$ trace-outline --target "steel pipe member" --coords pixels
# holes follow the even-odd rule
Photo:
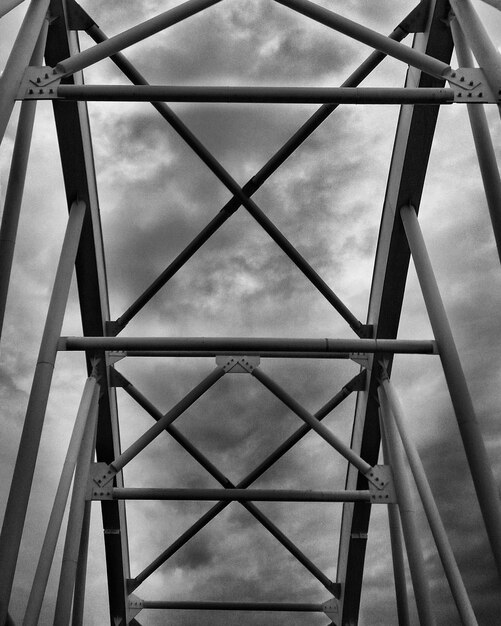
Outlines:
[[[104,59],[169,27],[174,25],[195,14],[221,1],[222,0],[188,0],[188,1],[140,24],[133,27],[103,42],[59,62],[53,72],[64,76],[72,74]]]
[[[501,575],[501,505],[499,499],[499,494],[480,429],[450,326],[414,207],[404,206],[400,212],[430,321],[437,342],[438,350],[461,436],[493,554],[499,572]]]
[[[389,38],[364,26],[306,0],[274,0],[324,25],[376,49],[403,62],[419,69],[433,76],[442,77],[451,70],[450,66],[437,59]]]
[[[54,92],[54,99],[88,101],[133,102],[202,102],[304,104],[351,104],[356,105],[399,104],[452,104],[454,100],[454,90],[449,88],[347,88],[281,87],[204,87],[194,86],[130,85],[60,85]],[[46,94],[41,94],[39,98],[46,98]]]
[[[323,608],[321,604],[305,603],[284,603],[262,602],[240,602],[196,601],[152,601],[144,600],[141,608],[148,609],[201,610],[219,610],[242,611],[263,611],[304,612],[323,612]]]
[[[15,42],[0,79],[0,92],[2,96],[0,100],[0,143],[2,140],[10,118],[24,70],[28,66],[38,38],[41,32],[49,4],[49,0],[32,0],[29,6]],[[5,616],[0,612],[0,618],[5,620]]]
[[[238,501],[242,502],[251,501],[286,502],[321,502],[330,503],[364,501],[370,501],[370,490],[324,492],[326,491],[285,490],[272,489],[268,490],[262,489],[247,489],[229,488],[225,489],[153,488],[112,488],[111,492],[114,499],[134,500],[168,500],[191,501]]]
[[[58,346],[59,350],[67,351],[82,350],[112,350],[117,351],[144,350],[205,351],[218,352],[226,355],[231,351],[246,354],[250,351],[259,353],[263,351],[270,353],[275,350],[279,352],[359,353],[384,353],[437,354],[435,341],[429,340],[375,339],[337,339],[325,338],[321,339],[289,338],[221,338],[199,337],[174,338],[164,337],[61,337]]]

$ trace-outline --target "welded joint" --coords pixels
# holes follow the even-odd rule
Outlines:
[[[473,103],[473,102],[488,103],[498,103],[501,99],[501,89],[495,94],[489,85],[484,72],[482,68],[460,68],[456,70],[452,70],[443,76],[450,84],[454,91],[454,102]]]
[[[382,465],[375,465],[368,470],[364,475],[367,479],[369,483],[369,488],[373,487],[374,488],[379,491],[384,489],[392,476],[385,470],[386,466]]]
[[[333,597],[323,604],[322,605],[322,610],[327,617],[332,621],[335,626],[340,626],[340,603],[337,598]]]
[[[113,365],[123,359],[127,356],[127,352],[125,351],[114,351],[108,353],[108,365]]]
[[[92,487],[90,492],[93,492],[94,487],[102,488],[109,483],[113,479],[117,472],[110,463],[110,466],[106,463],[101,462],[99,463],[92,463],[90,473],[90,478],[89,482]]]
[[[237,357],[233,357],[218,355],[220,356],[216,356],[216,365],[223,368],[226,373],[251,373],[260,365],[260,357],[256,356],[248,357],[250,356]]]
[[[397,502],[392,472],[391,467],[387,465],[377,465],[379,475],[383,478],[385,482],[383,488],[378,488],[372,483],[369,484],[370,500],[372,504],[393,504]]]
[[[366,353],[350,353],[349,358],[354,362],[366,369],[369,369],[370,358],[368,354]]]
[[[50,67],[44,67],[29,66],[25,70],[18,94],[17,99],[21,100],[42,99],[53,99],[57,97],[57,89],[61,81],[62,75],[54,75],[55,70]]]
[[[138,615],[143,608],[144,604],[143,600],[133,594],[128,595],[127,610],[127,624]]]

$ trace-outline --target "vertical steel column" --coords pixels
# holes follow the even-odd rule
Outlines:
[[[0,80],[0,131],[0,142],[2,141],[14,104],[24,71],[28,65],[41,30],[49,5],[50,0],[32,0],[24,19]]]
[[[0,561],[2,565],[2,575],[0,579],[0,625],[4,624],[7,612],[33,477],[57,351],[57,344],[60,334],[67,300],[86,207],[83,202],[76,201],[72,205],[56,275],[32,386],[15,466],[0,539]]]
[[[388,402],[391,413],[387,418],[395,420],[416,485],[422,501],[423,505],[449,584],[455,602],[462,622],[466,626],[478,626],[478,624],[451,547],[429,484],[418,452],[414,444],[408,435],[405,427],[402,406],[394,388],[387,377],[382,382],[382,388]]]
[[[398,621],[399,626],[411,626],[405,570],[404,550],[401,521],[399,515],[398,504],[390,503],[387,507],[393,567]],[[384,462],[390,465],[390,457],[386,437],[382,436],[381,440]],[[384,426],[380,415],[380,423],[381,431],[384,436]]]
[[[381,392],[381,388],[377,388],[380,405],[380,415],[386,438],[390,463],[392,468],[398,504],[413,586],[420,624],[426,626],[435,624],[430,593],[423,558],[419,532],[416,521],[416,514],[412,500],[406,465],[401,444],[396,427],[391,418],[386,398]]]
[[[479,17],[469,0],[450,0],[451,6],[458,20],[476,59],[484,71],[488,82],[494,94],[497,95],[501,86],[501,55],[490,39],[488,34]]]
[[[483,105],[466,104],[469,117],[482,179],[499,257],[501,261],[501,181],[495,153]],[[473,67],[473,59],[458,20],[454,18],[450,22],[459,65],[463,67]]]
[[[401,209],[401,215],[431,324],[437,342],[439,353],[473,480],[498,572],[501,574],[501,510],[499,495],[473,406],[451,330],[414,208],[407,205]]]
[[[95,437],[98,412],[99,392],[99,385],[95,386],[85,433],[81,445],[76,468],[64,550],[55,611],[54,626],[68,626],[70,619],[80,546],[84,524],[86,501],[86,492],[88,483],[90,467],[95,446]]]
[[[9,177],[8,181],[0,230],[0,339],[2,332],[7,298],[19,220],[29,154],[36,108],[36,101],[25,101],[21,105]],[[37,66],[42,64],[48,25],[48,21],[46,19],[31,59],[30,63]]]
[[[69,444],[53,506],[38,563],[23,622],[23,626],[37,626],[41,608],[62,522],[76,462],[87,422],[96,385],[95,377],[89,377],[86,382]]]

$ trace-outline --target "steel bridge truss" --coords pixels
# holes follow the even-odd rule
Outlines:
[[[322,613],[336,626],[358,623],[369,521],[372,504],[388,506],[399,623],[409,623],[403,556],[406,550],[420,624],[435,623],[416,519],[411,506],[406,465],[410,467],[463,625],[477,623],[417,450],[407,432],[401,403],[390,377],[394,354],[416,354],[441,360],[495,562],[501,572],[501,513],[498,495],[458,355],[419,226],[418,212],[438,111],[442,105],[468,106],[496,241],[501,251],[501,184],[482,104],[500,105],[501,61],[469,0],[423,0],[387,37],[307,0],[275,0],[286,7],[375,49],[338,88],[260,87],[209,87],[150,85],[121,51],[185,19],[210,9],[219,0],[189,0],[110,39],[74,0],[31,0],[1,80],[0,131],[3,137],[16,100],[22,102],[2,222],[0,312],[3,320],[36,101],[52,99],[69,215],[0,538],[0,625],[13,623],[8,611],[54,366],[58,351],[80,351],[85,354],[88,372],[27,607],[23,625],[37,625],[67,501],[69,512],[54,624],[83,624],[86,562],[91,504],[101,502],[111,624],[138,624],[153,609],[269,611]],[[100,219],[86,101],[148,101],[233,196],[220,211],[117,320],[110,319]],[[326,119],[344,103],[401,105],[383,210],[366,323],[360,321],[251,197]],[[249,213],[353,330],[355,338],[126,337],[120,334],[151,299],[241,206]],[[174,601],[143,598],[139,586],[233,501],[237,501],[277,539],[326,590],[325,602]],[[251,376],[305,423],[237,484],[233,482],[200,451],[173,423],[222,378],[236,373]],[[245,185],[240,186],[169,106],[167,102],[319,103],[318,110]],[[187,500],[216,502],[209,510],[139,573],[130,571],[124,502],[128,500]],[[332,581],[260,509],[259,502],[343,502],[336,576]],[[312,430],[348,462],[344,489],[333,491],[255,489],[251,485],[289,451]],[[218,489],[124,487],[122,469],[158,437],[168,433],[222,486]],[[122,359],[143,357],[215,357],[216,367],[165,414],[119,371]],[[266,359],[351,359],[361,364],[361,372],[350,380],[316,413],[311,413],[267,373]],[[430,340],[396,339],[410,257],[415,265],[434,335]],[[155,423],[124,451],[120,447],[116,387],[121,389],[151,416]],[[358,86],[388,55],[410,66],[404,87],[376,88]],[[108,56],[131,82],[130,86],[83,84],[82,71]],[[357,394],[350,446],[322,421],[350,394]],[[76,271],[84,336],[60,337],[72,272]],[[77,31],[85,31],[96,44],[79,52]],[[455,45],[460,67],[454,70],[449,63]],[[385,464],[378,464],[382,432]],[[20,2],[3,2],[2,15]],[[412,46],[400,43],[411,32]],[[481,67],[475,68],[470,50]]]

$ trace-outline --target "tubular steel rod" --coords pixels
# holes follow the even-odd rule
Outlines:
[[[334,583],[328,579],[318,567],[309,559],[253,504],[249,502],[242,502],[242,505],[314,576],[329,590],[334,592]],[[198,462],[225,488],[235,488],[234,484],[220,471],[183,435],[172,425],[168,425],[165,430]],[[121,375],[114,372],[120,384],[131,397],[157,421],[162,418],[162,414],[151,403],[147,398]]]
[[[57,64],[55,70],[56,74],[68,75],[83,69],[155,34],[186,19],[191,16],[221,1],[222,0],[189,0],[184,3],[127,30],[113,37],[106,41],[63,60]]]
[[[488,34],[477,13],[469,0],[451,0],[451,6],[457,18],[476,59],[484,71],[488,82],[494,94],[498,94],[501,86],[501,54],[490,39]]]
[[[333,492],[296,490],[264,489],[240,489],[236,488],[216,489],[167,488],[112,488],[113,499],[136,500],[223,501],[238,501],[243,502],[252,501],[291,502],[323,502],[328,503],[341,502],[370,501],[370,490],[338,491]]]
[[[363,331],[364,326],[352,313],[312,267],[257,205],[243,190],[229,173],[170,108],[164,106],[162,110],[163,117],[214,174],[227,189],[232,193],[282,250],[295,264],[298,268],[347,322],[356,333],[360,335]]]
[[[195,402],[225,374],[224,367],[217,367],[202,381],[193,389],[154,425],[132,444],[111,463],[111,467],[117,472],[119,471],[136,456],[148,445],[170,424],[191,406]]]
[[[271,611],[296,612],[323,612],[323,608],[321,604],[305,603],[284,603],[262,602],[230,602],[208,601],[150,601],[144,600],[143,605],[144,609],[210,610]]]
[[[241,205],[239,198],[234,196],[218,214],[192,241],[130,307],[114,323],[118,332],[124,327],[151,298],[155,295],[212,235]],[[299,128],[297,132],[280,148],[252,179],[245,184],[242,190],[248,197],[252,196],[264,183],[315,130],[316,130],[339,105],[328,104],[323,106]],[[375,51],[351,74],[341,87],[356,87],[385,58],[386,54]],[[110,58],[135,85],[149,85],[146,80],[128,60],[123,54],[117,53]],[[107,37],[96,24],[92,24],[86,32],[98,43],[106,41]],[[172,117],[172,111],[162,102],[151,102],[157,110],[170,124]],[[406,34],[406,30],[399,26],[388,37],[400,41]]]
[[[98,413],[99,393],[99,384],[93,388],[93,394],[84,436],[80,447],[73,485],[73,489],[68,519],[55,611],[54,626],[68,626],[70,621],[77,569],[78,560],[84,524],[86,505],[86,493],[88,486],[90,467],[95,446],[95,439]]]
[[[119,356],[134,357],[203,357],[230,356],[240,354],[240,352],[224,351],[185,351],[181,352],[177,351],[151,351],[131,350],[133,351],[118,352]],[[271,352],[259,351],[261,352],[246,351],[244,356],[258,356],[262,358],[324,359],[332,358],[337,359],[350,359],[352,355],[348,352],[344,353],[292,352]]]
[[[479,165],[482,178],[491,221],[499,257],[501,262],[501,180],[492,140],[483,106],[477,107],[467,104],[467,109],[470,121]],[[463,67],[473,67],[473,59],[464,37],[461,27],[456,19],[451,19],[451,28],[459,64]]]
[[[76,201],[72,204],[46,320],[25,419],[0,538],[0,561],[2,565],[2,575],[0,579],[0,625],[5,621],[27,509],[41,434],[57,351],[57,345],[60,334],[86,207],[84,203]]]
[[[387,440],[387,447],[389,459],[393,472],[393,476],[409,565],[419,619],[421,626],[434,626],[435,620],[433,615],[431,598],[420,539],[420,535],[416,517],[416,512],[411,494],[410,485],[402,447],[395,424],[390,417],[386,396],[382,393],[381,388],[377,388],[381,410],[380,412],[384,435]]]
[[[498,490],[493,475],[473,405],[452,333],[418,221],[414,207],[406,206],[400,211],[431,325],[437,342],[438,350],[472,476],[487,532],[498,571],[501,575],[501,509]]]
[[[383,378],[381,386],[391,412],[387,418],[395,421],[421,500],[437,547],[462,624],[466,626],[479,626],[472,607],[444,527],[418,452],[405,427],[404,415],[402,406],[394,387],[387,378]]]
[[[133,86],[125,85],[61,85],[55,90],[54,99],[68,100],[122,102],[201,102],[212,103],[219,102],[232,103],[319,104],[352,104],[356,105],[395,104],[452,104],[454,100],[454,90],[449,88],[328,88],[302,87],[217,87],[146,85]],[[31,97],[38,97],[36,93]]]
[[[305,0],[274,0],[324,25],[385,53],[389,56],[393,57],[434,76],[442,77],[451,69],[449,65],[424,53],[406,46],[342,16]]]
[[[0,5],[0,18],[7,14],[9,12],[14,8],[24,1],[25,0],[3,0],[2,5],[1,7]]]
[[[32,0],[25,15],[24,19],[0,79],[0,143],[3,139],[4,134],[11,115],[25,68],[28,66],[43,26],[44,21],[49,5],[50,0]]]
[[[83,521],[76,573],[75,580],[75,588],[72,612],[72,617],[71,626],[84,626],[85,591],[86,587],[87,571],[88,552],[90,533],[91,511],[92,501],[86,501],[84,508]]]
[[[36,102],[22,102],[17,127],[10,172],[7,186],[0,230],[0,336],[1,338],[12,266],[25,181],[33,127],[36,109]],[[47,32],[48,22],[45,20],[32,56],[30,63],[34,65],[41,65]]]
[[[403,542],[402,527],[397,503],[389,503],[387,506],[393,569],[398,621],[399,626],[411,626],[405,567],[404,546]],[[390,465],[390,457],[386,439],[383,435],[381,439],[384,463]],[[382,433],[384,428],[380,417],[380,427]]]
[[[118,351],[139,350],[212,351],[226,354],[228,350],[245,354],[249,351],[256,352],[265,351],[270,353],[275,350],[283,352],[356,353],[385,353],[436,354],[436,347],[434,341],[428,340],[380,339],[349,339],[257,338],[217,338],[201,337],[177,338],[155,337],[62,337],[59,343],[59,350],[73,351],[78,350],[109,350]]]
[[[213,507],[172,544],[165,550],[133,580],[134,589],[138,586],[169,558],[225,508],[229,503],[220,502]],[[246,477],[237,484],[237,488],[246,488],[261,476],[288,451],[306,435],[311,429],[309,425],[305,424],[297,430]],[[337,394],[314,415],[318,420],[322,420],[337,406],[346,398],[347,398],[358,385],[361,375],[359,374],[347,383],[338,394]]]
[[[96,384],[96,378],[90,377],[86,382],[67,451],[46,532],[40,555],[23,622],[23,626],[37,626],[40,612],[63,518],[76,462],[82,439],[89,414]]]
[[[344,457],[365,475],[371,471],[372,467],[335,435],[323,424],[315,417],[307,411],[298,403],[284,390],[259,368],[255,368],[251,374],[256,378],[274,395],[279,399],[338,452]]]

